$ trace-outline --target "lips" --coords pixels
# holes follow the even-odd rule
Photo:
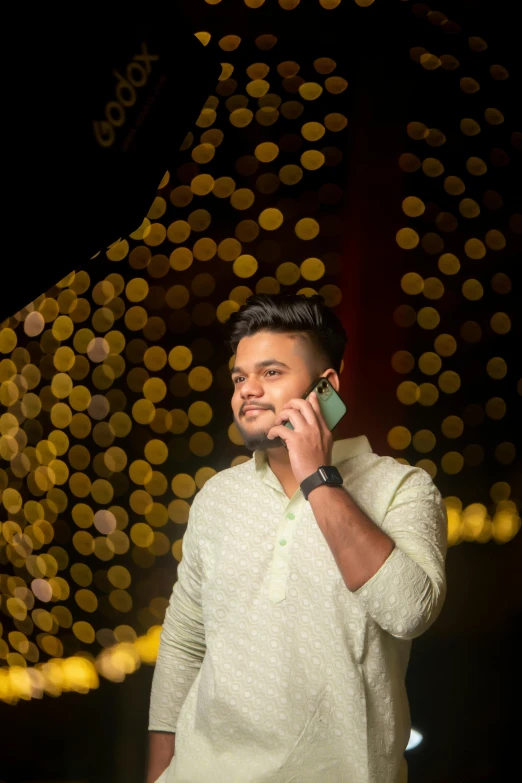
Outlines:
[[[258,408],[250,408],[244,410],[244,415],[246,415],[258,412],[262,412],[268,409]]]

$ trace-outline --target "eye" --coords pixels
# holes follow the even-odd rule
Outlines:
[[[237,376],[237,377],[233,379],[233,384],[236,385],[237,385],[238,381],[245,376]],[[281,372],[280,371],[272,370],[268,370],[266,374],[269,373],[281,374]]]

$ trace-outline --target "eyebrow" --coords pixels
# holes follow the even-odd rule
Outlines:
[[[257,371],[265,367],[273,365],[281,367],[287,369],[291,369],[288,365],[283,362],[279,361],[275,359],[268,359],[261,361],[257,362],[254,366]],[[245,374],[245,372],[242,368],[238,366],[233,366],[229,374],[233,375],[236,373],[241,373]]]

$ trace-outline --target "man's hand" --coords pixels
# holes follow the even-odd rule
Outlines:
[[[163,772],[169,765],[174,755],[175,747],[175,734],[170,732],[149,731],[149,757],[146,783],[155,783]]]
[[[316,393],[314,391],[307,400],[296,398],[289,400],[277,416],[273,425],[267,434],[267,438],[272,439],[278,436],[285,441],[288,452],[293,474],[299,484],[306,478],[317,471],[320,466],[331,464],[333,437],[322,415]],[[286,420],[290,421],[295,430],[292,430],[282,424]]]

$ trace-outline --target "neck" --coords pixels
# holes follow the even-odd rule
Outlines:
[[[293,496],[299,486],[294,476],[289,457],[288,452],[283,446],[279,448],[271,449],[267,449],[267,458],[271,469],[282,486],[284,491],[289,499]]]
[[[280,446],[282,447],[267,449],[266,455],[270,466],[275,475],[283,474],[286,476],[293,476],[293,473],[288,452],[284,446]]]

